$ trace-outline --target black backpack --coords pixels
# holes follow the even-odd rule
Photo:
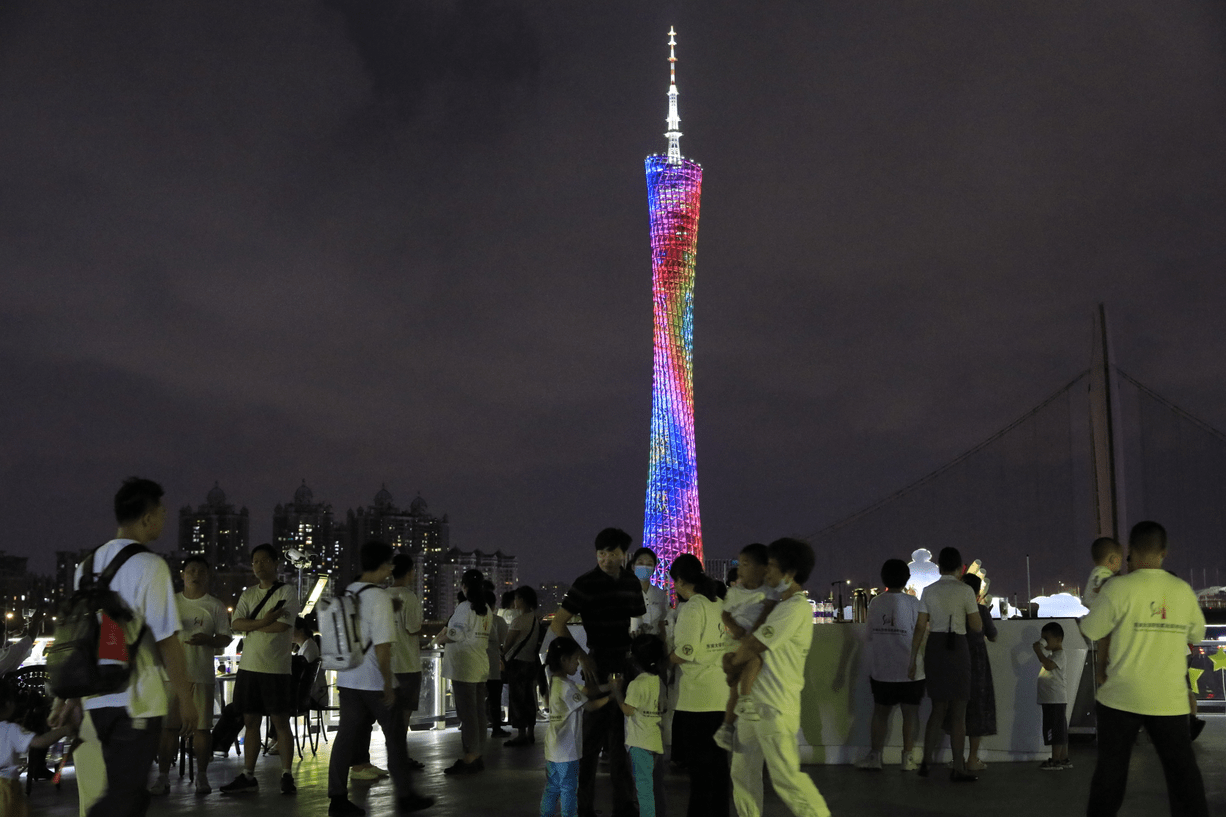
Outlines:
[[[97,548],[83,561],[81,577],[76,590],[58,609],[54,643],[47,651],[47,667],[50,688],[55,695],[64,699],[113,693],[126,689],[134,663],[135,650],[145,630],[144,625],[132,644],[126,642],[124,625],[133,621],[133,613],[120,596],[108,586],[116,573],[130,557],[149,550],[141,543],[132,543],[123,548],[111,561],[101,574],[95,574],[93,567]]]

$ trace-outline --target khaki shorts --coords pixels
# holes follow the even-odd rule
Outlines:
[[[212,681],[207,683],[197,682],[192,683],[193,699],[198,715],[196,729],[200,731],[211,731],[214,721],[214,709],[215,705],[216,681]],[[169,704],[167,717],[163,721],[163,729],[177,731],[180,726],[180,717],[177,699],[172,686],[167,682],[166,689]]]

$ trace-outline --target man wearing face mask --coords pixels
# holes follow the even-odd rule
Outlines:
[[[606,527],[595,538],[597,567],[575,579],[551,623],[549,639],[568,635],[567,624],[576,615],[581,615],[587,639],[587,653],[581,653],[581,667],[586,684],[594,689],[609,682],[609,674],[626,674],[631,636],[631,618],[646,616],[646,608],[639,580],[625,566],[625,557],[632,537],[620,529]],[[638,813],[636,792],[625,747],[624,717],[618,707],[604,707],[586,714],[579,774],[578,809],[579,817],[594,817],[595,777],[601,750],[607,751],[614,796],[613,817],[633,817]]]

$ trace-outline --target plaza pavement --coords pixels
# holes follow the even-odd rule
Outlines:
[[[860,772],[849,766],[805,766],[837,817],[936,817],[940,815],[968,815],[1060,817],[1083,814],[1094,761],[1093,744],[1072,745],[1073,770],[1041,773],[1034,762],[991,765],[976,784],[953,785],[942,767],[926,780],[891,766],[878,773]],[[511,750],[492,740],[486,755],[486,771],[475,776],[447,777],[441,771],[459,755],[460,736],[455,728],[439,732],[415,732],[410,735],[410,753],[428,766],[413,776],[419,791],[437,797],[437,805],[422,813],[439,817],[529,817],[538,814],[544,774],[542,745]],[[215,789],[241,771],[240,761],[232,755],[214,761],[209,771],[215,793],[205,798],[194,798],[189,782],[172,771],[172,794],[154,799],[149,815],[216,815],[220,817],[266,817],[270,814],[321,817],[327,813],[326,782],[330,744],[322,744],[317,757],[310,754],[294,768],[299,789],[296,797],[282,797],[278,791],[279,761],[274,757],[263,759],[257,773],[261,784],[259,795],[221,796]],[[1120,817],[1154,817],[1168,814],[1163,774],[1153,750],[1143,737],[1134,754],[1127,797]],[[1208,793],[1211,813],[1226,814],[1226,717],[1210,715],[1208,726],[1195,745]],[[78,812],[75,782],[69,769],[59,792],[49,783],[36,783],[30,799],[31,813],[37,817],[74,817]],[[350,798],[374,815],[393,814],[393,789],[386,779],[373,784],[351,783]],[[684,816],[689,780],[681,773],[666,776],[668,811],[672,817]],[[768,788],[765,817],[785,817],[789,812]],[[607,773],[598,778],[598,807],[610,817]],[[385,765],[381,734],[375,733],[371,754],[377,764]]]

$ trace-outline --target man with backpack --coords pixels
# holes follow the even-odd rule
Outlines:
[[[83,742],[75,754],[81,811],[92,817],[121,817],[145,815],[150,799],[147,787],[148,773],[157,751],[162,718],[168,713],[168,699],[159,668],[159,656],[178,700],[181,722],[188,735],[197,719],[181,641],[176,635],[180,627],[171,573],[164,559],[144,548],[161,534],[166,516],[161,485],[149,480],[129,477],[113,500],[118,530],[115,538],[96,549],[77,569],[73,587],[88,587],[92,581],[100,594],[113,592],[120,601],[121,618],[102,617],[103,635],[91,660],[111,671],[125,663],[130,668],[125,687],[116,692],[63,701],[57,698],[50,720],[54,726],[71,721],[75,708],[84,707],[79,736]],[[122,644],[107,636],[107,626],[122,631]],[[60,680],[52,667],[52,684]],[[125,656],[113,652],[117,644]]]
[[[245,590],[235,608],[231,629],[244,635],[241,656],[232,698],[243,714],[245,731],[244,746],[245,770],[232,782],[219,788],[223,794],[258,793],[255,771],[261,748],[261,721],[266,715],[271,718],[275,727],[282,768],[280,787],[282,795],[294,795],[297,789],[291,772],[295,744],[289,724],[293,696],[292,673],[292,638],[299,605],[292,586],[276,580],[280,554],[274,546],[265,542],[252,550],[252,570],[259,582]]]
[[[418,811],[433,804],[433,798],[419,795],[413,788],[405,735],[404,710],[397,703],[392,665],[392,644],[397,639],[395,615],[391,595],[379,586],[394,572],[393,549],[383,541],[371,540],[363,545],[360,554],[362,575],[345,589],[357,608],[359,623],[354,651],[363,657],[353,668],[338,671],[336,682],[340,706],[339,727],[330,758],[328,779],[329,815],[364,815],[365,811],[347,799],[349,769],[361,748],[363,732],[369,738],[370,723],[379,722],[386,744],[388,769],[396,791],[398,812]],[[329,633],[324,633],[324,665],[341,657],[327,654],[334,644]],[[325,628],[321,615],[321,630]]]

